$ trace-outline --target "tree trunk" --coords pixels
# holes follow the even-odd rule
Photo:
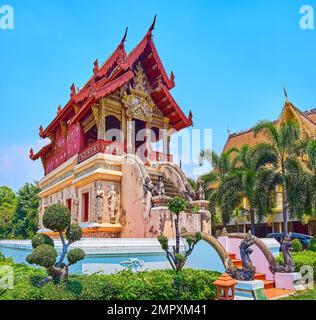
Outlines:
[[[179,214],[176,214],[175,225],[176,241],[176,254],[179,254],[180,250],[180,238],[179,221]]]
[[[255,235],[255,214],[253,209],[250,209],[250,213],[251,225],[251,231],[252,235]]]
[[[285,173],[284,164],[282,164],[282,202],[283,220],[283,230],[285,235],[287,235],[288,231],[288,223],[287,210],[287,206],[286,183],[286,177]]]
[[[68,251],[68,245],[66,243],[63,235],[61,231],[60,233],[60,236],[63,247],[60,259],[59,260],[57,264],[56,262],[56,267],[61,267],[65,258],[66,255]]]

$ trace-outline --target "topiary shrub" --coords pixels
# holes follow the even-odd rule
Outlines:
[[[71,214],[68,208],[60,204],[53,204],[46,209],[43,218],[43,223],[44,227],[51,230],[55,232],[62,232],[67,228],[68,228],[71,222]]]
[[[46,244],[51,246],[54,247],[54,241],[48,236],[44,234],[37,234],[33,237],[32,241],[32,245],[33,249],[34,249],[41,245]]]
[[[313,237],[310,242],[308,246],[308,250],[311,251],[316,252],[316,237]]]
[[[79,261],[84,259],[85,255],[84,251],[82,249],[78,248],[74,249],[72,249],[68,252],[67,257],[67,259],[69,263],[69,265],[72,265],[78,262]]]
[[[68,278],[68,267],[85,258],[85,254],[83,250],[79,248],[70,250],[68,254],[68,249],[71,244],[81,239],[82,234],[82,230],[80,226],[75,224],[71,224],[71,214],[67,207],[60,204],[54,204],[46,209],[43,216],[43,226],[53,231],[59,233],[63,247],[60,259],[56,262],[58,254],[54,247],[54,242],[48,235],[37,234],[32,240],[33,252],[26,258],[27,262],[41,266],[47,269],[48,276],[39,283],[39,286],[43,286],[46,283],[52,280],[56,283]],[[66,255],[68,259],[68,264],[64,263]]]
[[[73,243],[80,240],[82,236],[82,231],[81,227],[77,224],[71,224],[69,228],[67,228],[66,232],[66,236],[68,240],[72,243]]]
[[[173,270],[177,271],[177,272],[182,270],[186,262],[187,258],[192,252],[195,246],[201,239],[201,235],[198,231],[193,238],[190,236],[186,238],[188,246],[185,251],[184,254],[180,253],[180,239],[179,220],[179,216],[181,212],[185,211],[188,207],[188,203],[185,199],[178,197],[170,199],[168,204],[168,208],[172,213],[176,215],[176,218],[174,219],[176,244],[173,248],[173,253],[169,249],[169,240],[166,236],[162,235],[158,236],[158,241],[159,241],[162,249],[166,252],[168,261],[171,265]]]
[[[31,254],[26,257],[26,261],[31,264],[34,264],[47,268],[53,267],[56,261],[57,256],[57,252],[54,247],[51,246],[46,244],[42,244],[34,249]]]
[[[299,252],[303,251],[303,246],[299,239],[293,239],[291,242],[292,248],[292,252]]]

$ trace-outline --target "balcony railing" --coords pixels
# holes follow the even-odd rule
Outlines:
[[[79,164],[90,158],[98,153],[102,153],[114,155],[123,155],[126,151],[126,146],[122,143],[110,141],[101,140],[97,140],[97,141],[93,143],[82,151],[79,155]],[[151,150],[149,154],[149,160],[156,162],[173,162],[173,155],[167,154],[160,152]]]
[[[150,155],[150,159],[151,161],[164,162],[173,162],[173,155],[167,154],[161,152],[155,151],[151,151]]]
[[[83,150],[84,151],[79,154],[79,163],[80,163],[88,159],[98,153],[102,153],[114,155],[122,155],[125,151],[124,144],[116,142],[110,141],[100,140],[98,140],[92,144]]]

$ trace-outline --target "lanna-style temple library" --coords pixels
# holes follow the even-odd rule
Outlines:
[[[40,183],[40,232],[50,232],[42,227],[42,217],[46,208],[55,203],[61,203],[68,207],[71,212],[73,222],[77,222],[82,226],[85,237],[155,237],[162,233],[173,237],[172,214],[166,209],[169,197],[180,196],[185,197],[190,201],[191,207],[181,215],[181,223],[187,230],[209,232],[211,228],[210,215],[206,209],[207,203],[200,192],[194,192],[180,168],[174,164],[169,145],[171,134],[179,131],[192,125],[192,112],[187,117],[169,92],[175,85],[174,73],[168,76],[161,61],[154,44],[152,34],[155,24],[155,19],[146,35],[136,47],[127,55],[124,47],[127,31],[115,51],[101,66],[95,61],[92,76],[81,90],[76,89],[75,85],[71,86],[70,99],[64,107],[58,107],[57,115],[47,128],[40,127],[40,138],[50,138],[50,143],[36,153],[30,150],[30,158],[34,160],[41,159],[44,169],[44,176]],[[157,141],[162,142],[163,150],[154,150],[154,146]],[[201,214],[196,214],[192,208],[198,206]]]

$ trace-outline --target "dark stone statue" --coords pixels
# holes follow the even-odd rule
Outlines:
[[[252,263],[250,256],[251,255],[253,251],[250,247],[254,244],[251,233],[249,232],[242,241],[240,245],[240,253],[242,261],[242,269],[236,268],[232,271],[228,271],[229,275],[236,280],[246,281],[250,281],[254,280],[255,274],[255,268]]]
[[[295,265],[291,256],[291,250],[292,246],[291,241],[292,236],[291,233],[286,235],[282,242],[281,247],[282,255],[283,253],[284,263],[282,264],[275,264],[270,266],[270,270],[274,273],[291,273],[295,271]]]

